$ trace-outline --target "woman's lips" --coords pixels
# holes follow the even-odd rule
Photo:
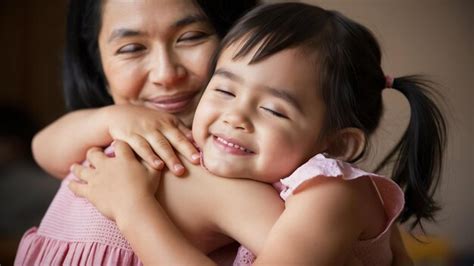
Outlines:
[[[199,92],[188,93],[184,94],[168,96],[162,96],[147,100],[147,103],[155,107],[154,109],[156,109],[170,113],[177,113],[186,110],[193,101],[198,93]]]

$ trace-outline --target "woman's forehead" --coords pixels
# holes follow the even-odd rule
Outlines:
[[[201,9],[198,4],[191,0],[105,0],[102,7],[102,20],[103,26],[116,26],[111,24],[143,26],[151,26],[164,28],[175,27],[195,22],[208,22],[207,17]]]

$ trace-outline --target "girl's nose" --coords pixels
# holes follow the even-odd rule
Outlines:
[[[160,49],[150,60],[149,80],[153,83],[165,87],[172,87],[178,83],[183,80],[186,75],[186,70],[184,66],[180,64],[180,63],[176,56],[174,56],[173,52],[166,49]]]
[[[237,130],[242,130],[249,133],[254,131],[254,129],[252,124],[248,116],[243,112],[239,110],[230,110],[224,114],[224,118],[223,120],[224,124],[228,125]]]

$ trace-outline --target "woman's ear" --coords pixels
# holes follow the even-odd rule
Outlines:
[[[329,143],[328,148],[326,151],[331,157],[339,159],[345,161],[351,161],[357,159],[362,153],[366,145],[366,139],[365,135],[361,129],[355,128],[345,128],[338,131]]]

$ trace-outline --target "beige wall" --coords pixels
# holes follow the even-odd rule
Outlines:
[[[438,196],[444,209],[438,214],[439,224],[427,227],[430,232],[449,238],[456,250],[474,252],[474,179],[469,167],[474,164],[473,155],[473,115],[472,109],[474,82],[474,19],[472,13],[474,9],[474,1],[469,0],[313,0],[304,2],[317,4],[325,8],[337,10],[365,25],[373,31],[380,41],[384,54],[383,65],[386,72],[395,76],[416,73],[426,74],[441,85],[441,91],[447,102],[449,128],[450,132],[447,156],[442,183]],[[386,118],[374,144],[377,149],[376,155],[370,157],[372,162],[365,165],[370,165],[386,151],[386,145],[394,142],[400,134],[407,117],[407,106],[403,98],[395,92],[388,92],[384,94],[387,109]]]

